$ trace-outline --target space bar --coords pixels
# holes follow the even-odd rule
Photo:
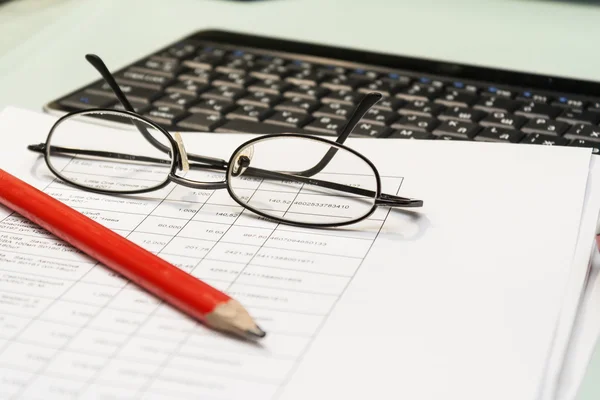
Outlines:
[[[296,128],[256,122],[243,120],[233,119],[235,120],[230,120],[223,125],[217,128],[214,132],[220,132],[224,133],[231,132],[240,133],[263,134],[290,133],[310,134],[310,132]]]

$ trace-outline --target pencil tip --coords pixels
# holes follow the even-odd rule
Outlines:
[[[256,339],[264,338],[266,336],[266,332],[261,329],[261,328],[257,326],[253,329],[246,330],[246,334],[251,338]]]

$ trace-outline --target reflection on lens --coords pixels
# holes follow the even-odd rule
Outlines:
[[[363,158],[347,150],[332,144],[308,137],[283,136],[260,139],[237,151],[231,158],[228,174],[230,192],[235,199],[252,210],[274,218],[300,224],[316,224],[320,225],[345,224],[364,217],[372,212],[379,189],[379,183],[374,170]]]
[[[133,193],[155,188],[165,183],[171,170],[173,149],[165,134],[137,117],[118,112],[105,112],[91,111],[68,117],[56,125],[50,136],[47,151],[50,166],[63,180],[89,188],[121,193]],[[108,127],[97,125],[97,117],[107,118],[119,124]]]

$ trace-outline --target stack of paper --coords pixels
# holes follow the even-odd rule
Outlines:
[[[571,399],[581,374],[570,376],[563,371],[576,315],[589,272],[600,205],[599,168],[589,149],[479,143],[354,139],[346,143],[369,158],[381,173],[384,191],[424,199],[425,207],[411,211],[382,209],[360,225],[335,229],[306,229],[274,224],[242,210],[224,190],[204,192],[173,185],[154,194],[124,197],[100,195],[69,187],[54,178],[39,155],[25,150],[28,144],[44,142],[55,117],[11,108],[0,113],[0,130],[5,144],[0,150],[0,167],[122,234],[201,279],[231,294],[249,310],[269,335],[261,345],[250,345],[208,330],[8,210],[0,208],[0,398],[31,399],[66,398],[223,399],[459,399],[463,400],[550,399]],[[237,146],[254,135],[182,134],[187,151],[227,159]],[[90,135],[102,134],[103,127],[85,125]],[[341,165],[339,173],[351,174],[356,165]]]

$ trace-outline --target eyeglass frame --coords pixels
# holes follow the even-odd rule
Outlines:
[[[189,188],[205,190],[227,189],[230,196],[241,206],[258,215],[276,222],[294,226],[326,228],[345,226],[357,223],[371,216],[379,206],[398,207],[423,207],[422,200],[381,193],[381,178],[376,166],[365,156],[343,144],[356,125],[368,110],[383,97],[379,92],[368,93],[362,98],[335,141],[319,137],[295,133],[282,133],[261,135],[244,142],[233,151],[229,161],[188,153],[183,148],[168,131],[153,121],[135,112],[135,111],[101,58],[93,54],[87,54],[86,59],[97,69],[125,109],[119,110],[104,108],[92,108],[71,112],[62,116],[53,124],[44,143],[29,145],[28,150],[44,154],[45,163],[52,173],[68,184],[86,191],[100,194],[121,195],[142,194],[162,189],[172,182]],[[239,199],[231,187],[229,178],[232,174],[232,169],[240,151],[258,141],[281,137],[318,141],[332,147],[314,167],[296,174],[318,173],[328,164],[339,149],[345,150],[364,161],[374,172],[376,187],[374,191],[330,182],[317,180],[301,175],[289,175],[283,172],[281,178],[300,181],[307,179],[312,184],[322,182],[338,186],[346,186],[354,191],[364,191],[374,194],[374,202],[369,211],[360,217],[342,222],[314,223],[306,223],[273,216],[253,207]],[[144,127],[134,123],[142,135],[155,147],[168,154],[167,150],[172,150],[170,170],[164,182],[149,188],[125,191],[114,191],[99,189],[83,185],[64,178],[62,174],[56,170],[49,160],[52,146],[48,145],[57,127],[67,119],[91,113],[103,113],[130,117],[132,121],[139,120],[156,130],[165,136],[172,147],[168,149],[150,135]],[[189,164],[191,166],[200,166],[225,172],[225,180],[217,182],[204,182],[194,181],[177,175],[177,170],[183,170],[184,158],[188,161],[196,161],[205,165]],[[130,155],[111,152],[113,158],[131,159]],[[275,171],[260,170],[269,174],[281,174]],[[103,152],[80,150],[97,155]]]

